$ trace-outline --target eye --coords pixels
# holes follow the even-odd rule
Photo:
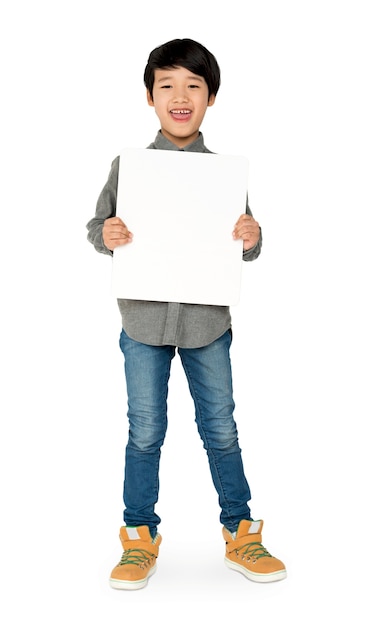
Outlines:
[[[188,86],[192,89],[198,89],[199,87],[200,86],[196,84],[192,84]]]
[[[171,87],[171,85],[163,85],[162,84],[161,89],[170,89]]]

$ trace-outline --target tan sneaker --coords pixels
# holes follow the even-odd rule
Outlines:
[[[235,537],[224,527],[222,531],[226,544],[226,551],[225,562],[228,567],[243,574],[252,581],[261,582],[271,582],[283,579],[287,575],[285,567],[282,561],[272,556],[262,545],[262,537],[261,533],[263,525],[263,520],[256,521],[242,520],[239,524]]]
[[[124,551],[121,560],[111,572],[110,583],[111,587],[118,589],[136,590],[146,586],[148,579],[156,570],[156,561],[158,554],[160,544],[162,539],[158,533],[153,540],[147,526],[132,527],[124,526],[120,530],[120,537]]]

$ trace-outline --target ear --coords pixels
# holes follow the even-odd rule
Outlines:
[[[154,106],[154,102],[152,97],[148,89],[146,91],[147,101],[149,105],[150,106]]]
[[[209,97],[208,102],[208,106],[213,106],[213,103],[214,105],[216,99],[216,95],[215,94],[211,94]]]

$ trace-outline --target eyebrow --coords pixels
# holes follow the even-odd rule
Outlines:
[[[198,76],[192,75],[186,77],[186,80],[189,80],[198,81],[202,83],[203,82],[203,78]],[[157,82],[163,82],[168,80],[172,80],[174,77],[173,75],[169,75],[169,76],[162,77],[157,79]]]

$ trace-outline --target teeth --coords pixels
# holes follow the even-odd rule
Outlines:
[[[171,113],[184,114],[188,114],[192,111],[188,110],[171,110]]]

